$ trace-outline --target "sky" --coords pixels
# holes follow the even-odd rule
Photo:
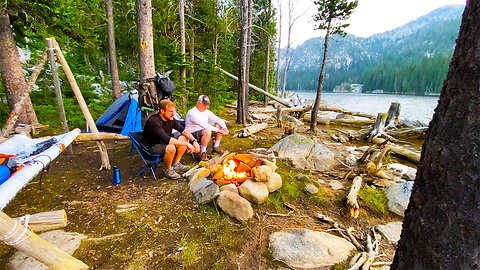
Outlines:
[[[345,30],[351,34],[361,37],[368,37],[374,34],[387,31],[403,25],[436,9],[448,5],[465,5],[465,0],[358,0],[358,6],[347,22],[351,25]],[[290,0],[294,5],[294,17],[299,17],[293,26],[291,39],[292,47],[296,47],[310,38],[324,36],[324,32],[317,30],[313,30],[314,24],[312,17],[317,10],[312,0]],[[282,47],[286,47],[287,43],[288,8],[288,0],[276,0],[271,1],[278,7],[280,1],[282,2]]]

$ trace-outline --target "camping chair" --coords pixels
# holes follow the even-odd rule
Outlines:
[[[156,176],[154,170],[158,164],[162,162],[163,160],[162,161],[163,156],[156,154],[152,153],[140,142],[142,137],[142,132],[128,132],[128,137],[130,138],[132,146],[136,149],[143,161],[144,161],[145,165],[137,174],[136,177],[140,175],[145,169],[150,168],[151,171],[155,180],[156,180]]]

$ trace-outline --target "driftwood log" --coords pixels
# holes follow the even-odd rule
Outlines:
[[[400,103],[398,102],[392,102],[388,111],[387,116],[385,123],[385,127],[388,129],[389,128],[395,128],[399,123],[400,107]]]
[[[321,117],[317,117],[317,124],[330,125],[360,125],[358,126],[366,125],[370,125],[374,123],[374,120],[368,119],[334,119]],[[308,122],[311,122],[311,113],[306,113],[303,119]]]
[[[30,77],[27,83],[27,89],[22,95],[18,102],[14,106],[14,107],[6,121],[4,127],[1,131],[0,137],[8,137],[12,131],[15,124],[18,119],[20,113],[29,94],[33,88],[33,86],[47,60],[47,52],[42,53],[42,57],[35,67],[35,68]]]
[[[60,270],[67,270],[88,269],[89,267],[84,263],[68,254],[64,251],[53,245],[22,225],[17,221],[12,219],[2,212],[0,212],[0,240],[36,259],[51,269]]]
[[[89,127],[93,133],[99,133],[94,121],[88,109],[88,107],[78,86],[74,76],[56,40],[52,37],[51,39],[53,42],[57,55],[57,57],[62,66],[65,73],[79,104],[83,114]],[[102,164],[101,163],[100,170],[106,169],[110,171],[111,167],[109,160],[107,149],[105,145],[102,141],[95,141],[100,151],[101,160]]]
[[[302,112],[307,112],[311,110],[311,107],[297,107],[283,108],[279,107],[281,108],[281,113],[286,113],[297,112],[304,113]],[[269,113],[273,114],[275,113],[276,114],[278,109],[276,108],[258,108],[254,107],[256,108],[250,108],[251,111],[255,113],[262,113],[269,114]]]
[[[401,156],[412,162],[416,164],[418,164],[420,160],[420,153],[404,148],[395,144],[390,144],[389,147],[389,151],[390,151],[396,155]],[[377,138],[372,141],[377,144],[381,144],[385,142],[386,140],[381,138]]]
[[[359,190],[360,190],[362,183],[362,177],[358,176],[357,176],[353,179],[351,187],[347,196],[347,204],[350,208],[350,213],[351,217],[356,218],[358,217],[359,213],[359,205],[357,199]]]
[[[268,127],[268,124],[266,123],[261,123],[259,124],[255,124],[241,129],[237,135],[237,137],[244,138],[245,138],[264,129]]]
[[[19,217],[13,219],[19,222],[23,225],[27,227],[34,232],[53,230],[65,227],[67,224],[67,216],[65,210],[60,210],[46,212],[43,212],[31,215],[27,215]]]
[[[99,133],[81,133],[75,138],[75,142],[89,141],[93,141],[93,140],[97,141],[106,140],[127,140],[130,138],[129,137],[121,135],[122,134],[112,133],[101,132]]]

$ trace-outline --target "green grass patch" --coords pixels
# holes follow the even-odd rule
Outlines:
[[[388,210],[388,198],[384,192],[382,190],[373,188],[363,185],[359,191],[359,195],[360,199],[364,202],[365,206],[374,211],[378,212],[382,214],[386,214]]]
[[[198,260],[200,257],[200,245],[197,243],[192,239],[188,239],[184,236],[180,241],[179,246],[179,248],[182,248],[182,255],[183,261],[185,265],[190,265],[194,262]]]

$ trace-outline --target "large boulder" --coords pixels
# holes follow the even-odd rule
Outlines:
[[[217,198],[217,203],[221,209],[231,216],[237,219],[242,221],[246,221],[251,218],[254,214],[253,209],[250,203],[244,198],[233,192],[229,191],[222,191]]]
[[[293,268],[314,268],[329,267],[346,260],[355,248],[350,242],[342,238],[323,232],[314,231],[302,228],[289,228],[272,234],[270,237],[270,245],[273,257],[277,260],[281,261]]]
[[[242,183],[239,187],[239,191],[240,195],[249,201],[258,204],[260,204],[264,202],[268,196],[269,192],[267,186],[262,182],[257,182],[250,179],[249,179]]]
[[[413,181],[408,181],[404,183],[395,183],[390,187],[386,189],[386,194],[389,200],[389,205],[388,203],[389,210],[403,217],[404,217],[404,212],[408,205],[413,185]]]
[[[312,139],[306,137],[298,134],[294,134],[284,138],[269,149],[277,153],[278,157],[291,160],[295,166],[301,169],[309,169],[317,171],[329,171],[335,164],[334,154],[326,147],[324,145],[315,143]]]

